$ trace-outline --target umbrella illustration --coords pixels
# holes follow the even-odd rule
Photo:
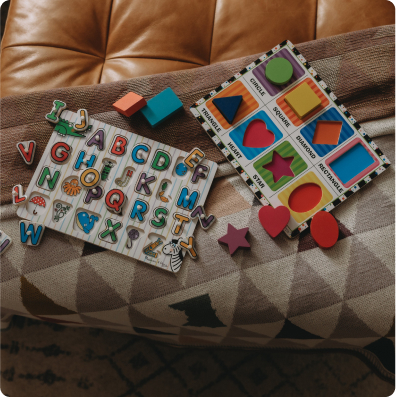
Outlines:
[[[35,214],[36,216],[37,212],[36,210],[37,206],[41,206],[45,208],[46,204],[45,199],[39,196],[35,196],[29,201],[31,202],[36,205],[35,209],[34,207],[33,214]]]

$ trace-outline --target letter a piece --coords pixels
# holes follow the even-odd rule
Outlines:
[[[19,221],[20,229],[20,237],[21,243],[26,244],[32,246],[38,246],[41,240],[45,230],[45,226],[39,223],[31,222],[25,220]]]
[[[129,117],[136,112],[141,109],[147,104],[145,99],[141,96],[132,92],[130,92],[117,101],[112,105],[115,110],[127,117]]]
[[[187,251],[192,259],[197,259],[198,256],[196,251],[194,245],[195,240],[193,236],[189,236],[187,241],[180,239],[178,243],[180,247],[186,250],[188,250]]]
[[[25,142],[20,142],[16,145],[18,150],[26,164],[30,165],[33,162],[36,148],[36,142],[34,141],[23,141]]]

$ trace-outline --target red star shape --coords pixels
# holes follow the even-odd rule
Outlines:
[[[221,243],[227,244],[229,249],[230,255],[233,255],[234,253],[239,247],[250,248],[250,244],[248,242],[245,237],[249,230],[248,227],[241,229],[237,229],[229,223],[228,225],[227,234],[222,237],[217,241]]]
[[[272,172],[273,176],[274,184],[283,176],[289,176],[294,177],[294,174],[290,167],[295,157],[286,157],[284,158],[275,151],[273,153],[272,161],[262,167],[271,172]]]

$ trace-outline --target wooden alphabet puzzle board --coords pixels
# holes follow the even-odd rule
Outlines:
[[[191,213],[196,207],[204,204],[218,166],[205,158],[193,168],[187,167],[183,161],[188,153],[89,118],[90,129],[79,136],[68,135],[77,120],[77,114],[64,109],[61,115],[33,177],[25,193],[28,199],[27,204],[20,207],[17,213],[20,217],[113,251],[123,254],[169,271],[179,271],[183,255],[176,243],[181,238],[187,241],[187,236],[192,236],[198,219],[191,219]]]
[[[284,230],[289,237],[294,237],[307,228],[313,215],[321,210],[330,211],[382,172],[390,165],[389,161],[290,41],[284,41],[265,54],[191,106],[190,110],[227,159],[233,166],[263,205],[284,206],[290,210],[290,221]],[[213,102],[215,98],[244,97],[230,125]],[[273,84],[274,80],[283,78],[274,74],[268,75],[267,66],[273,59],[272,66],[279,62],[288,64],[292,73],[287,83],[277,80],[281,85]]]

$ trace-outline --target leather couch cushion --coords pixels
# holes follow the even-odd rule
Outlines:
[[[385,0],[380,0],[374,3],[370,0],[346,2],[338,0],[303,0],[296,2],[286,0],[253,2],[245,0],[205,0],[197,2],[181,0],[133,0],[110,0],[92,1],[69,0],[62,2],[47,0],[35,1],[33,6],[31,0],[12,0],[2,45],[1,74],[2,91],[1,96],[15,95],[50,88],[110,82],[139,76],[192,68],[265,51],[287,38],[296,44],[313,39],[375,26],[394,23],[394,6]]]

